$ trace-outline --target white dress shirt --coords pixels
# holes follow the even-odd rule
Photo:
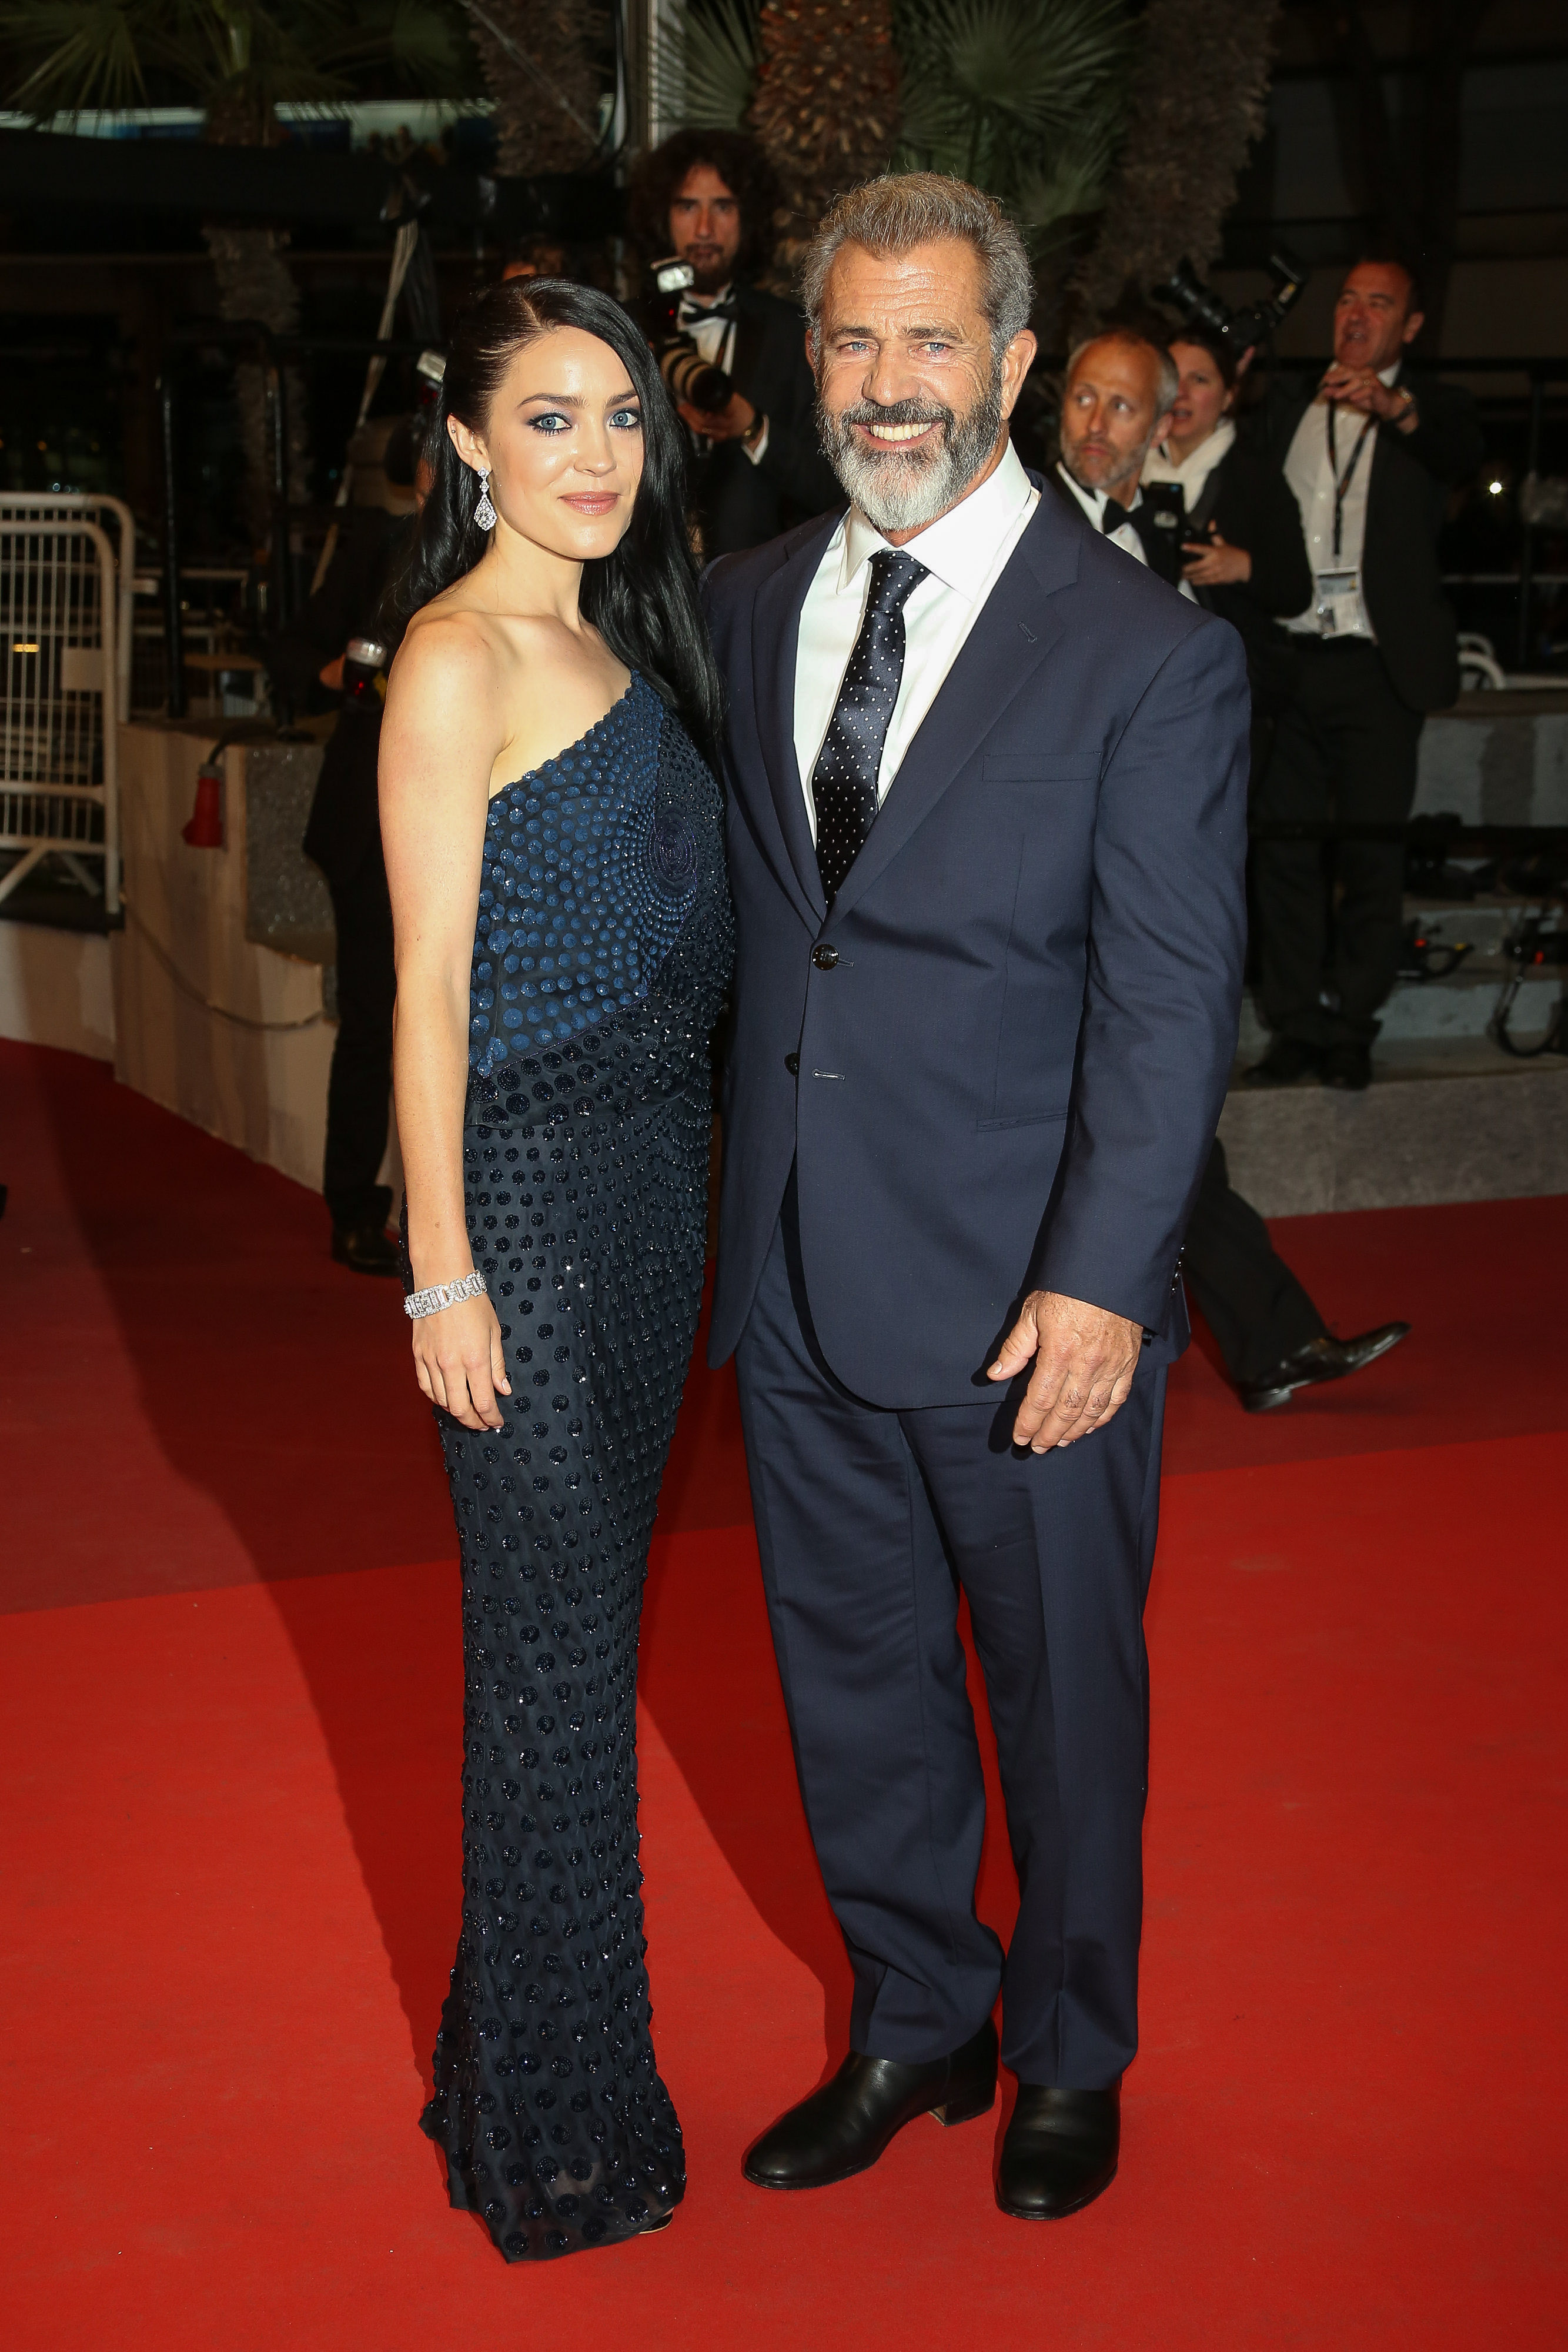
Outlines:
[[[906,752],[1039,504],[1040,495],[1009,443],[998,467],[980,486],[908,543],[907,551],[928,570],[904,604],[905,657],[899,692],[883,745],[877,783],[878,805],[885,798]],[[869,557],[891,544],[853,508],[835,529],[807,593],[799,626],[793,720],[794,743],[813,841],[816,828],[812,775],[862,623],[870,580]]]
[[[681,304],[681,329],[691,336],[704,360],[728,375],[732,369],[737,323],[732,319],[703,317],[711,305],[724,300],[732,289],[728,286],[711,297],[702,297],[688,291]],[[753,466],[760,463],[768,448],[769,423],[765,417],[762,429],[754,443],[742,445]],[[705,450],[713,447],[712,436],[695,436]]]
[[[1336,554],[1333,543],[1335,474],[1328,446],[1329,402],[1318,397],[1308,406],[1298,426],[1285,461],[1284,474],[1299,505],[1309,561],[1318,587],[1306,610],[1281,624],[1289,631],[1301,634],[1375,638],[1360,586],[1367,502],[1376,428],[1375,418],[1344,494],[1341,512],[1341,545]],[[1341,405],[1334,420],[1339,474],[1343,475],[1367,419],[1358,412]],[[1379,382],[1391,388],[1400,368],[1397,362],[1379,373]],[[1337,577],[1347,583],[1339,590],[1324,586]]]
[[[1148,569],[1148,557],[1140,535],[1129,520],[1108,533],[1104,528],[1105,510],[1110,500],[1103,490],[1084,488],[1060,462],[1056,471],[1094,528],[1108,541],[1133,556],[1135,561]],[[1178,591],[1188,602],[1197,602],[1192,584],[1184,579],[1178,584]],[[1144,502],[1141,485],[1136,488],[1127,510],[1129,515]]]

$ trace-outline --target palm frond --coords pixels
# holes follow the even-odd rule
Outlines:
[[[755,84],[758,61],[758,0],[707,0],[701,8],[661,6],[654,21],[655,69],[661,91],[670,93],[669,111],[685,126],[710,129],[738,129],[743,125]]]
[[[1120,118],[1131,20],[1125,0],[898,0],[895,28],[903,70],[904,119],[897,163],[954,173],[982,186],[1009,206],[1035,237],[1052,222],[1095,206],[1106,178]]]
[[[145,102],[146,91],[137,18],[142,12],[118,0],[22,0],[22,4],[0,7],[0,36],[30,70],[6,95],[6,103],[39,121],[92,108],[120,110]]]

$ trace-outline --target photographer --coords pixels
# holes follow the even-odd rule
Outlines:
[[[1451,705],[1458,690],[1456,621],[1440,586],[1436,547],[1448,491],[1469,478],[1483,456],[1479,426],[1468,392],[1406,373],[1405,352],[1424,323],[1415,274],[1405,263],[1368,257],[1351,268],[1336,303],[1333,362],[1313,392],[1277,385],[1257,417],[1254,446],[1282,468],[1300,509],[1315,591],[1275,632],[1282,693],[1271,754],[1254,804],[1260,824],[1344,821],[1400,826],[1411,813],[1424,714]],[[1333,845],[1337,900],[1331,931],[1322,854],[1317,842],[1261,839],[1255,851],[1262,996],[1274,1043],[1248,1082],[1274,1086],[1309,1077],[1356,1091],[1369,1085],[1378,1013],[1397,976],[1405,853],[1398,843],[1342,841]]]
[[[795,522],[842,503],[842,492],[819,448],[814,419],[815,386],[804,349],[805,321],[798,309],[748,282],[771,258],[774,215],[781,197],[773,170],[758,142],[737,131],[694,129],[679,131],[643,159],[632,187],[632,234],[647,263],[669,255],[691,268],[693,281],[671,316],[644,321],[659,343],[666,383],[673,371],[664,347],[678,339],[730,381],[730,396],[722,407],[700,407],[673,388],[688,438],[688,506],[706,558],[758,545]]]
[[[384,677],[400,633],[383,619],[384,592],[407,554],[414,519],[371,507],[348,509],[345,528],[320,586],[275,641],[268,656],[271,674],[286,699],[298,710],[339,709],[337,722],[327,743],[302,846],[328,880],[335,920],[338,1025],[329,1084],[322,1192],[331,1218],[331,1255],[355,1272],[397,1276],[399,1253],[385,1233],[392,1195],[377,1180],[388,1137],[395,981],[392,919],[380,835],[377,774]],[[421,506],[432,478],[413,420],[400,420],[388,441],[383,463],[389,483],[413,490]]]
[[[1239,441],[1234,417],[1239,384],[1252,353],[1235,354],[1226,335],[1199,322],[1174,333],[1168,347],[1179,381],[1166,436],[1145,458],[1141,478],[1151,524],[1171,532],[1180,573],[1203,605],[1232,623],[1246,644],[1254,705],[1255,779],[1259,770],[1257,721],[1269,706],[1273,619],[1298,612],[1312,594],[1312,581],[1295,499],[1280,468]]]

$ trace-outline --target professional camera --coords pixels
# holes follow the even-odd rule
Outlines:
[[[662,376],[673,398],[712,415],[727,409],[736,389],[725,372],[704,359],[692,335],[679,326],[681,297],[695,283],[693,267],[674,256],[653,264],[646,303],[649,340]]]
[[[1309,271],[1286,247],[1280,247],[1270,253],[1268,265],[1271,282],[1270,294],[1255,304],[1235,310],[1198,278],[1189,260],[1184,256],[1169,278],[1151,289],[1155,299],[1178,310],[1188,325],[1204,325],[1224,342],[1237,362],[1246,351],[1265,346],[1295,303],[1308,280]]]

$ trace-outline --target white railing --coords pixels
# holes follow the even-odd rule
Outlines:
[[[0,710],[0,850],[22,853],[0,878],[2,902],[45,857],[55,856],[88,888],[94,887],[85,861],[102,859],[105,911],[118,914],[120,895],[117,714],[129,698],[129,669],[117,657],[117,620],[130,581],[131,517],[117,502],[9,494],[0,500],[0,656],[5,665]],[[118,568],[107,531],[87,510],[91,505],[117,509],[126,562]]]
[[[133,619],[135,591],[135,522],[130,507],[119,499],[95,493],[0,491],[0,526],[14,520],[72,520],[80,513],[112,533],[116,542],[118,593],[115,635],[118,716],[122,724],[130,719]]]

